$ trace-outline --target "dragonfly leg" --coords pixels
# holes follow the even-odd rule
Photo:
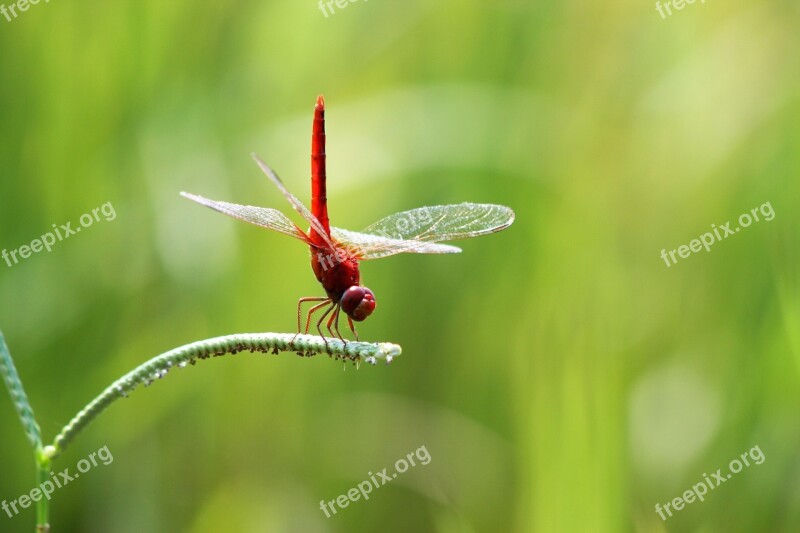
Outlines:
[[[297,332],[290,342],[292,346],[296,338],[301,332],[301,306],[303,302],[313,301],[316,302],[322,301],[322,303],[316,305],[309,309],[304,333],[307,334],[309,329],[312,314],[318,309],[330,303],[329,298],[315,297],[303,297],[298,302],[298,328]]]
[[[334,328],[336,331],[336,335],[346,346],[347,341],[343,338],[339,330],[339,316],[341,307],[338,304],[334,313],[329,320],[327,324],[327,328],[333,337],[333,331],[331,331],[331,325],[334,324]]]
[[[301,307],[304,302],[319,302],[324,301],[329,299],[325,297],[303,297],[298,300],[297,313],[297,324],[298,322],[297,333],[299,334],[301,330]],[[307,334],[308,328],[308,324],[305,331]],[[309,319],[310,315],[311,311],[309,311]]]
[[[330,302],[331,306],[324,312],[317,323],[317,329],[320,335],[323,339],[327,348],[327,338],[323,334],[321,330],[321,325],[326,316],[335,308],[333,307],[339,308],[332,302]],[[320,306],[322,305],[324,304],[320,304]],[[314,306],[317,307],[319,306]]]
[[[311,316],[319,309],[325,306],[333,305],[331,301],[326,301],[314,306],[309,310],[305,328],[304,333],[307,334],[310,326]],[[320,323],[326,315],[330,312],[331,308],[330,308],[321,316]]]
[[[358,341],[360,340],[357,332],[354,326],[352,319],[348,316],[348,323],[351,330],[355,336],[357,342]]]

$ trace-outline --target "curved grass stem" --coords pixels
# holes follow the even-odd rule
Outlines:
[[[357,364],[364,362],[375,364],[379,359],[388,362],[402,353],[400,346],[388,343],[345,342],[309,335],[298,335],[275,333],[255,333],[251,334],[236,334],[194,342],[166,352],[144,363],[113,383],[74,416],[56,437],[52,445],[45,448],[45,454],[50,460],[62,453],[78,433],[82,430],[114,401],[127,395],[140,385],[147,385],[165,376],[173,367],[183,367],[208,358],[245,351],[277,353],[281,351],[294,351],[303,357],[324,353],[337,360],[351,361]]]

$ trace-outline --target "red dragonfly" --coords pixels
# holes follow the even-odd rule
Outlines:
[[[306,233],[278,210],[211,200],[197,195],[181,192],[182,196],[227,215],[298,239],[310,246],[312,270],[326,292],[327,297],[303,297],[297,302],[298,334],[301,330],[301,307],[304,302],[317,302],[308,311],[304,333],[308,333],[312,315],[321,308],[327,308],[316,323],[317,331],[325,339],[321,329],[322,322],[333,311],[325,327],[332,338],[334,329],[338,338],[346,343],[339,330],[338,321],[341,309],[347,316],[349,326],[358,341],[358,335],[352,321],[362,322],[375,310],[376,302],[373,292],[360,284],[359,262],[404,253],[444,254],[461,252],[457,247],[435,243],[479,236],[500,231],[510,226],[514,219],[514,212],[509,208],[501,205],[468,203],[424,207],[394,214],[377,221],[359,233],[330,226],[327,208],[324,115],[324,99],[319,95],[315,108],[312,133],[311,176],[311,211],[301,201],[288,191],[276,173],[254,154],[254,158],[259,167],[278,188],[296,211],[306,220],[310,227]]]

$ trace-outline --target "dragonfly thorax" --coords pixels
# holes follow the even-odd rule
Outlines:
[[[360,273],[357,259],[346,256],[343,250],[326,253],[317,248],[311,247],[311,265],[315,275],[332,300],[338,302],[346,290],[352,286],[360,285]]]
[[[357,259],[347,254],[342,249],[326,254],[318,249],[311,247],[311,264],[316,277],[323,287],[331,300],[341,305],[343,311],[351,318],[356,321],[362,321],[370,315],[375,307],[375,298],[371,290],[360,285],[360,273]]]

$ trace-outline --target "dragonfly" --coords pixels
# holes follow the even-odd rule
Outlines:
[[[308,333],[313,315],[318,311],[325,309],[316,324],[316,329],[327,345],[327,339],[321,328],[327,316],[326,329],[332,339],[334,335],[346,344],[339,330],[340,311],[346,315],[349,327],[358,342],[359,338],[354,323],[366,320],[377,307],[374,292],[361,284],[359,262],[405,253],[428,254],[449,254],[462,252],[460,248],[440,242],[470,238],[502,231],[513,223],[515,215],[512,209],[501,205],[470,203],[428,206],[397,213],[381,219],[358,232],[330,226],[327,205],[327,188],[325,138],[325,104],[323,96],[319,96],[315,105],[312,129],[311,172],[311,210],[286,188],[279,176],[256,155],[251,154],[258,166],[283,195],[292,207],[310,226],[305,232],[279,210],[213,200],[186,192],[179,194],[197,203],[234,218],[295,238],[309,246],[312,269],[326,296],[300,298],[297,305],[297,335],[301,330],[302,307],[304,303],[315,303],[307,312],[304,333]]]

